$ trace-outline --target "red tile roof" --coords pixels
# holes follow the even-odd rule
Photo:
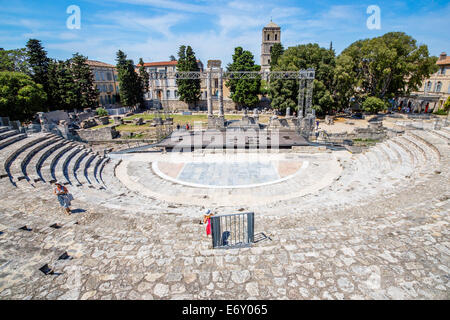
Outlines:
[[[145,68],[146,67],[157,66],[172,66],[177,65],[178,62],[176,61],[163,61],[159,62],[154,62],[144,63]],[[136,65],[139,66],[140,66],[140,64]]]
[[[145,63],[144,61],[144,66],[147,67],[165,66],[175,66],[179,63],[178,62],[177,60],[173,61],[167,61],[153,62]],[[201,61],[199,60],[197,60],[197,63],[201,63]],[[141,66],[139,65],[141,64],[137,64],[137,67]]]
[[[446,57],[445,59],[439,60],[438,60],[436,64],[439,65],[449,65],[450,63],[450,57]]]

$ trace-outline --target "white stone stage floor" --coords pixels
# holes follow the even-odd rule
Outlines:
[[[288,152],[272,153],[228,153],[212,154],[204,153],[150,154],[146,153],[140,154],[126,155],[116,170],[116,175],[127,188],[144,195],[163,200],[181,204],[191,204],[219,206],[258,205],[294,198],[318,190],[332,183],[342,171],[338,159],[351,157],[347,151],[338,151],[333,153],[305,154]]]

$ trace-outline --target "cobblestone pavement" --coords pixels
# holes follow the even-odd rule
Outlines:
[[[450,206],[449,173],[449,130],[439,130],[434,133],[414,132],[397,140],[416,137],[414,141],[425,153],[413,150],[401,165],[412,169],[396,176],[389,173],[392,168],[380,168],[379,175],[355,181],[362,174],[356,170],[375,170],[377,165],[370,168],[360,167],[366,162],[370,164],[374,155],[370,153],[358,157],[358,161],[343,163],[344,170],[339,180],[316,193],[265,206],[231,207],[215,208],[220,212],[255,210],[256,233],[264,233],[268,238],[248,248],[224,250],[211,250],[211,239],[206,237],[203,225],[199,224],[205,206],[181,205],[144,197],[123,187],[113,191],[68,186],[75,195],[75,214],[66,216],[61,212],[48,184],[17,181],[15,187],[8,178],[0,180],[0,299],[449,299],[450,273],[449,211]],[[45,275],[38,269],[47,263],[56,274]],[[103,173],[106,182],[114,177],[112,166]],[[398,160],[403,154],[391,141],[392,156],[397,149]],[[58,259],[66,251],[70,259]],[[385,145],[375,147],[381,153]],[[18,229],[26,225],[31,231]],[[58,228],[50,227],[56,223]]]

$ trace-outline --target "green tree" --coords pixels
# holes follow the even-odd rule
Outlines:
[[[381,99],[377,97],[368,97],[362,104],[362,109],[367,112],[372,113],[376,113],[380,111],[388,109],[387,108],[387,102],[386,102]]]
[[[189,104],[189,105],[194,104],[196,105],[200,98],[201,94],[201,86],[200,79],[177,79],[176,82],[178,89],[179,100],[183,101]],[[182,45],[179,49],[178,56],[177,71],[199,71],[197,60],[195,56],[195,53],[190,46],[186,46]]]
[[[48,96],[49,95],[48,78],[48,69],[50,61],[51,60],[47,57],[47,53],[44,49],[42,45],[40,40],[34,39],[29,39],[26,45],[28,58],[28,62],[30,66],[31,70],[31,77],[34,82],[42,85],[44,90]]]
[[[73,90],[75,91],[76,101],[72,108],[82,109],[85,108],[94,108],[98,106],[98,101],[99,93],[95,86],[94,81],[94,76],[86,62],[88,58],[77,53],[76,53],[70,61],[71,72],[74,80],[74,86]]]
[[[445,112],[449,112],[450,108],[450,96],[449,96],[444,104],[444,110]]]
[[[97,115],[101,117],[108,116],[108,111],[107,113],[106,109],[100,107],[96,109],[96,111]]]
[[[258,94],[260,94],[261,84],[261,79],[257,78],[258,79],[231,79],[226,82],[226,86],[230,89],[230,96],[232,99],[239,107],[255,107],[259,102]],[[260,71],[260,65],[255,65],[254,56],[250,51],[243,50],[243,47],[236,47],[233,56],[233,62],[227,65],[227,71]]]
[[[279,57],[284,53],[284,48],[281,43],[277,43],[272,46],[272,47],[270,64],[272,69],[272,67],[277,65]]]
[[[312,104],[317,113],[322,114],[328,113],[334,109],[334,101],[332,93],[333,89],[333,81],[335,66],[335,55],[334,50],[322,48],[317,44],[307,44],[288,48],[278,59],[276,66],[273,66],[272,70],[295,71],[312,68],[315,69],[314,91]],[[297,106],[299,85],[297,80],[275,80],[270,82],[270,96],[272,100],[272,107],[280,110],[284,110],[289,107],[294,110]]]
[[[379,37],[357,41],[344,50],[338,60],[338,69],[347,75],[340,79],[336,78],[337,88],[345,88],[345,92],[350,85],[356,99],[362,101],[365,97],[372,96],[387,99],[417,91],[424,80],[437,70],[436,57],[430,57],[427,45],[417,45],[417,41],[410,36],[402,32],[391,32]],[[348,97],[348,92],[339,97]]]
[[[177,60],[174,55],[170,55],[169,59],[171,60],[169,61],[177,61]]]
[[[145,68],[143,59],[141,58],[140,57],[139,64],[139,75],[142,81],[143,92],[145,93],[149,91],[149,81],[150,77],[148,73]]]
[[[46,98],[46,94],[43,89],[42,85],[38,84],[32,81],[31,77],[23,73],[3,71],[0,74],[0,115],[8,117],[12,119],[23,121],[32,119],[35,113],[44,110]]]
[[[30,66],[28,62],[28,57],[27,52],[25,48],[20,49],[6,50],[0,49],[0,71],[5,71],[20,72],[28,74],[30,73]]]
[[[134,106],[143,104],[143,94],[142,81],[139,76],[135,69],[134,61],[128,59],[125,53],[120,50],[117,53],[117,67],[120,89],[120,99],[121,103],[125,106]]]
[[[78,96],[74,77],[71,71],[70,60],[65,61],[58,61],[56,67],[56,84],[55,91],[52,91],[52,94],[55,99],[56,107],[55,109],[69,110],[73,109],[76,105],[78,100]]]

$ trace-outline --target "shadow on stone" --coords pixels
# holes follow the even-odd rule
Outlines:
[[[54,271],[47,265],[49,264],[45,264],[45,265],[38,269],[46,275],[53,275],[54,273]]]
[[[75,209],[70,211],[72,212],[71,213],[73,214],[76,213],[74,214],[79,213],[83,213],[87,211],[83,209]]]
[[[63,254],[59,256],[58,260],[71,260],[74,258],[70,256],[69,256],[67,252],[64,252]]]
[[[262,242],[263,241],[267,240],[272,241],[272,239],[266,235],[263,232],[255,234],[254,239],[254,243]]]

